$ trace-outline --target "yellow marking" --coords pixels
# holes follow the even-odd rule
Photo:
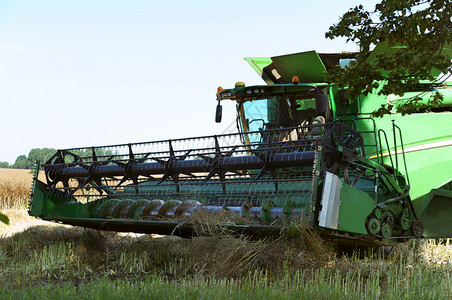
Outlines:
[[[451,146],[452,146],[452,139],[442,141],[429,143],[410,147],[404,149],[405,154],[406,153],[418,151],[425,150],[442,147]],[[381,155],[381,157],[388,156],[389,154],[388,152],[386,152]],[[402,154],[402,150],[401,148],[397,150],[397,154]],[[378,156],[379,155],[374,155],[370,157],[368,158],[370,159],[377,158]],[[396,151],[390,151],[390,154],[390,155],[394,155]]]

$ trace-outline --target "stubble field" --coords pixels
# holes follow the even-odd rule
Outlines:
[[[125,234],[89,230],[47,222],[27,216],[27,207],[32,175],[28,170],[0,169],[0,210],[10,217],[10,225],[0,224],[0,299],[52,298],[57,299],[103,299],[108,298],[185,299],[333,299],[380,298],[385,299],[452,298],[452,248],[447,241],[426,241],[408,242],[398,247],[389,257],[371,253],[362,256],[352,255],[345,256],[335,250],[334,246],[318,239],[315,234],[304,231],[275,239],[251,240],[246,237],[231,236],[224,233],[213,233],[209,236],[186,239],[168,236]]]

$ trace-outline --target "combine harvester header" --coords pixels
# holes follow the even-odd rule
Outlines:
[[[286,227],[301,223],[330,240],[348,245],[390,245],[412,238],[452,238],[452,81],[436,89],[445,97],[441,105],[431,111],[402,116],[396,113],[375,119],[370,114],[386,102],[404,100],[370,94],[351,101],[345,91],[332,84],[324,83],[323,72],[337,65],[345,65],[355,58],[355,53],[325,54],[310,51],[268,58],[245,58],[263,79],[267,85],[247,86],[240,81],[231,89],[218,88],[216,121],[221,122],[222,107],[220,103],[227,100],[236,102],[238,133],[120,145],[59,150],[50,160],[36,167],[45,171],[46,182],[40,182],[35,174],[29,214],[46,220],[99,229],[192,236],[196,231],[189,217],[198,213],[209,214],[221,213],[244,216],[243,221],[227,221],[217,226],[252,235],[278,233]],[[418,90],[407,93],[405,99],[418,94],[430,83],[420,84]],[[423,101],[428,102],[431,93],[425,91]],[[377,47],[374,54],[386,50]]]

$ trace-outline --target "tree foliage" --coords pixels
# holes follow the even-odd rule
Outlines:
[[[10,166],[8,162],[5,161],[3,162],[4,161],[0,162],[0,168],[9,168]]]
[[[325,36],[331,39],[338,37],[345,37],[348,42],[356,43],[359,47],[359,52],[355,61],[345,68],[336,68],[327,75],[328,80],[337,84],[342,88],[347,87],[350,99],[354,99],[361,94],[365,95],[375,92],[379,95],[386,95],[394,94],[402,97],[407,91],[419,89],[419,80],[428,80],[432,83],[423,88],[432,91],[445,80],[452,70],[449,57],[445,54],[445,49],[452,44],[452,10],[450,1],[438,0],[382,0],[373,11],[366,11],[362,5],[357,6],[344,14],[338,23],[331,26]],[[413,97],[396,108],[397,112],[404,114],[424,110],[426,105],[421,103],[419,97]],[[367,59],[376,45],[383,43],[396,50],[377,55],[373,60]],[[436,106],[442,102],[442,95],[437,92],[432,94],[428,107]],[[380,116],[391,111],[393,105],[389,104],[380,108],[374,115]],[[441,71],[444,76],[437,79],[430,74],[433,69]]]
[[[28,156],[24,155],[17,156],[15,163],[9,167],[20,169],[29,169],[33,168],[37,160],[43,163],[47,162],[56,152],[56,150],[52,148],[35,148],[29,151]],[[102,160],[108,160],[111,155],[117,154],[110,150],[101,148],[96,148],[95,151],[97,157]],[[81,149],[73,150],[70,152],[81,157],[91,157],[93,154],[91,147],[86,149]],[[65,162],[69,162],[73,161],[73,156],[67,156]]]
[[[1,222],[8,225],[9,223],[9,218],[5,215],[0,212],[0,222]]]
[[[37,160],[42,161],[40,162],[45,162],[53,156],[56,152],[56,150],[52,148],[35,148],[31,150],[30,151],[28,157],[25,155],[21,155],[17,157],[15,162],[12,167],[14,168],[23,169],[29,169],[33,168],[34,165]]]

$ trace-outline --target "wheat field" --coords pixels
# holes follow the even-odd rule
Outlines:
[[[15,208],[26,208],[30,194],[31,185],[33,176],[31,170],[15,169],[0,169],[0,210]]]

